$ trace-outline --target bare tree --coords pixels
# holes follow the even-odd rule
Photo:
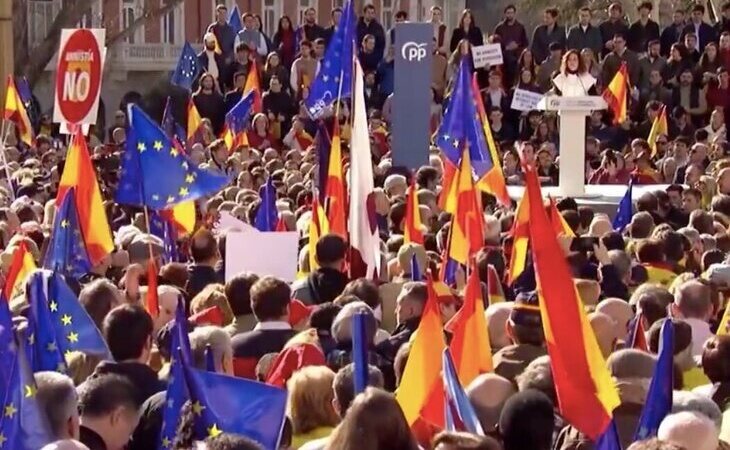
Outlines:
[[[46,35],[38,44],[31,48],[28,41],[27,16],[27,0],[13,0],[15,56],[14,62],[16,75],[25,76],[32,88],[40,78],[45,68],[58,50],[60,40],[61,30],[65,28],[75,28],[86,12],[90,11],[95,0],[78,0],[65,2],[56,16]],[[121,29],[114,33],[107,33],[105,45],[109,48],[126,38],[134,34],[136,30],[147,23],[157,19],[170,12],[184,0],[169,0],[160,6],[145,8],[141,15],[134,20],[128,27]],[[104,20],[102,24],[110,24],[114,20]]]

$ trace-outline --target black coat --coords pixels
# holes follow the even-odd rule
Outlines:
[[[468,31],[466,31],[460,27],[454,29],[452,33],[449,47],[451,52],[455,50],[462,39],[467,39],[472,46],[479,46],[484,44],[483,35],[479,27],[471,26]]]
[[[200,92],[193,95],[193,101],[199,113],[202,118],[208,118],[211,122],[214,132],[216,136],[220,135],[223,129],[225,114],[225,110],[224,97],[219,93],[214,90],[212,94],[207,94]]]

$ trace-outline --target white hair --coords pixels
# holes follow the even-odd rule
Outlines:
[[[36,397],[40,411],[43,411],[50,427],[54,438],[65,438],[68,434],[64,431],[67,426],[70,419],[78,415],[78,396],[72,379],[65,375],[57,372],[45,371],[34,373],[34,379],[37,386]]]
[[[693,450],[716,450],[719,442],[718,434],[719,434],[714,422],[702,414],[694,412],[685,411],[666,416],[659,426],[657,437],[662,440],[674,443]]]
[[[716,403],[709,398],[693,392],[685,391],[674,391],[673,394],[672,408],[671,413],[677,413],[687,411],[702,414],[714,422],[719,431],[723,420],[722,412]]]
[[[206,347],[209,345],[213,353],[213,358],[216,365],[216,370],[220,370],[220,366],[224,358],[232,358],[232,348],[231,339],[227,332],[222,328],[217,326],[202,326],[194,329],[189,335],[191,347],[196,367],[201,368],[205,368],[206,362],[205,355]]]

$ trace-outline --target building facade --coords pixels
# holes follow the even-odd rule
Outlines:
[[[114,45],[108,50],[102,87],[102,99],[107,119],[111,118],[124,94],[129,91],[136,91],[144,95],[146,91],[163,82],[174,68],[183,45],[186,41],[200,48],[203,34],[215,16],[215,9],[218,4],[226,4],[230,9],[236,4],[241,12],[249,11],[261,16],[263,29],[271,38],[278,27],[278,19],[284,15],[289,16],[294,24],[301,24],[304,11],[311,7],[317,9],[319,25],[329,26],[331,9],[343,6],[345,0],[182,0],[171,12],[156,20],[148,20],[130,36]],[[94,0],[91,7],[79,23],[79,27],[106,28],[108,36],[126,28],[150,9],[155,9],[172,0]],[[444,20],[450,31],[458,22],[459,15],[466,5],[466,0],[355,0],[356,12],[360,14],[365,4],[374,4],[380,22],[386,30],[393,25],[395,13],[400,10],[408,11],[411,21],[428,20],[430,7],[436,4],[444,9]],[[67,0],[27,0],[28,40],[31,49],[45,37],[59,11]],[[55,57],[47,66],[45,75],[35,87],[34,91],[44,111],[52,109],[53,85],[56,62]]]

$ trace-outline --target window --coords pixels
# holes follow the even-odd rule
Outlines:
[[[161,42],[171,44],[179,44],[184,41],[183,30],[184,26],[183,13],[184,15],[183,3],[178,3],[173,9],[161,18]],[[170,4],[173,0],[164,0],[165,5]]]
[[[297,16],[298,20],[298,24],[303,24],[304,22],[304,15],[305,11],[311,7],[315,7],[315,3],[314,0],[298,0],[298,12]]]
[[[380,20],[381,24],[385,30],[389,30],[393,26],[394,20],[394,7],[393,9],[394,0],[382,0],[380,15]]]
[[[278,26],[278,20],[283,14],[281,10],[281,2],[277,0],[263,0],[262,9],[262,27],[267,36],[273,38]]]
[[[143,14],[144,7],[143,0],[123,0],[121,4],[121,21],[122,29],[125,29],[131,26],[137,18]],[[125,42],[132,43],[140,43],[144,42],[144,25],[140,25],[133,34],[125,38]]]
[[[27,5],[28,40],[29,48],[31,49],[41,42],[46,36],[52,25],[54,20],[61,8],[61,4],[60,0],[30,0]]]

